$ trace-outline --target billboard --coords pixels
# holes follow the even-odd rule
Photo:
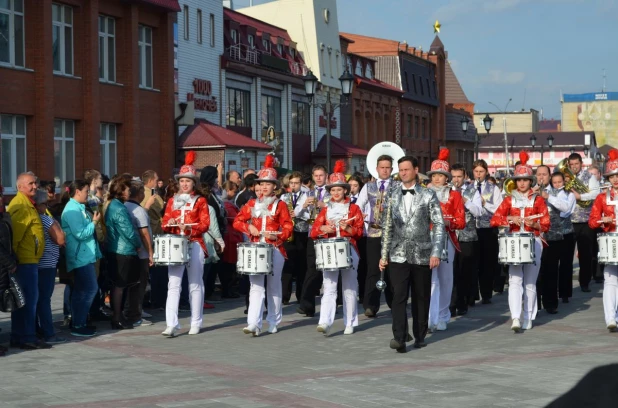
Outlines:
[[[600,93],[569,95],[564,95],[562,106],[562,131],[595,131],[597,146],[609,145],[612,146],[618,146],[618,93]]]

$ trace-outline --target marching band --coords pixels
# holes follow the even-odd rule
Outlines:
[[[486,161],[474,161],[470,178],[463,164],[449,165],[449,150],[442,148],[428,173],[429,185],[421,184],[417,160],[389,141],[373,146],[366,159],[374,180],[363,185],[362,178],[345,176],[345,161],[338,160],[330,177],[325,167],[317,164],[312,170],[313,188],[308,188],[302,172],[287,175],[282,189],[270,154],[255,180],[257,197],[241,207],[231,227],[245,235],[245,241],[237,244],[237,272],[250,278],[246,334],[260,335],[266,298],[268,331],[275,334],[282,319],[282,304],[289,304],[295,280],[298,313],[312,318],[316,313],[316,298],[323,288],[317,331],[327,336],[332,328],[339,299],[343,305],[344,334],[352,334],[358,323],[359,299],[366,317],[377,317],[383,291],[392,315],[393,338],[388,347],[405,353],[407,341],[417,348],[426,347],[426,333],[444,331],[453,316],[464,316],[473,305],[490,303],[494,293],[503,293],[508,273],[508,298],[512,331],[530,330],[540,308],[551,314],[558,313],[559,299],[566,304],[572,296],[573,259],[576,244],[580,264],[579,283],[583,292],[587,292],[598,261],[603,265],[604,284],[603,299],[606,328],[617,331],[618,309],[618,253],[616,246],[618,215],[618,150],[611,150],[606,173],[610,185],[600,187],[598,181],[582,168],[582,157],[575,153],[552,169],[542,165],[535,170],[528,164],[528,155],[523,150],[512,175],[504,181],[502,189],[490,181]],[[208,231],[209,219],[206,202],[196,188],[197,177],[190,153],[178,176],[180,191],[167,204],[163,221],[166,234],[155,237],[155,263],[169,266],[170,279],[165,336],[174,337],[179,327],[177,313],[180,283],[185,267],[189,277],[192,309],[191,334],[197,334],[202,324],[203,287],[193,279],[207,254],[202,235]],[[412,331],[408,328],[407,303],[411,295]],[[177,254],[172,249],[180,244],[182,251]]]

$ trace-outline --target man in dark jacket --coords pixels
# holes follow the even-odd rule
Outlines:
[[[12,244],[12,232],[10,218],[10,214],[6,212],[3,199],[3,189],[0,185],[0,302],[4,302],[4,293],[9,287],[9,274],[14,273],[17,267],[17,263],[13,253]],[[7,350],[4,346],[0,346],[0,356],[4,356]],[[3,305],[0,305],[0,308],[4,309]]]

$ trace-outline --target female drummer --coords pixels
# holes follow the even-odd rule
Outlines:
[[[608,177],[610,185],[609,189],[600,193],[596,198],[592,207],[589,219],[589,225],[591,229],[602,228],[603,232],[617,233],[616,210],[618,203],[618,150],[613,149],[608,152],[609,160],[607,163],[605,177]],[[605,264],[604,267],[604,279],[603,300],[605,320],[608,329],[612,332],[617,331],[618,309],[618,266]]]
[[[539,233],[548,231],[550,224],[549,213],[544,199],[530,190],[534,179],[532,168],[526,164],[529,157],[527,153],[523,151],[519,155],[521,164],[516,166],[513,178],[518,188],[505,198],[491,219],[491,227],[509,227],[509,232],[533,232],[535,236],[535,263],[523,265],[509,265],[509,286],[508,293],[509,307],[512,318],[512,330],[518,332],[522,329],[526,330],[532,328],[532,322],[535,318],[538,309],[536,287],[536,283],[539,271],[542,252],[542,245]],[[520,320],[522,313],[522,295],[524,304],[523,327]]]
[[[209,210],[207,200],[197,187],[199,180],[193,163],[195,159],[195,153],[191,151],[186,154],[185,163],[175,177],[179,185],[179,191],[168,201],[162,221],[162,226],[164,231],[171,234],[187,236],[190,242],[189,248],[190,260],[187,265],[168,266],[168,272],[169,280],[166,307],[166,330],[161,333],[165,337],[175,337],[180,327],[178,323],[178,310],[182,279],[186,267],[189,285],[189,292],[191,311],[191,325],[189,334],[194,335],[199,333],[202,326],[204,295],[203,266],[207,251],[202,235],[208,231],[210,224]]]
[[[264,242],[274,245],[273,258],[273,273],[267,276],[268,311],[266,320],[269,324],[268,332],[277,333],[277,327],[282,321],[282,289],[281,276],[284,263],[287,256],[283,244],[291,236],[293,229],[293,223],[286,203],[276,198],[275,191],[279,184],[276,171],[273,167],[274,159],[272,155],[268,155],[263,169],[258,173],[256,193],[260,191],[259,198],[250,200],[240,211],[234,220],[233,227],[237,230],[249,235],[251,242]],[[262,319],[265,295],[264,275],[250,275],[249,303],[247,317],[248,326],[243,329],[244,334],[251,334],[255,337],[260,334],[262,327]]]
[[[345,327],[344,334],[352,334],[358,324],[357,305],[358,284],[357,279],[357,272],[359,257],[356,241],[363,236],[364,222],[362,212],[356,204],[352,204],[347,196],[350,191],[350,186],[347,182],[344,173],[345,165],[343,160],[338,160],[335,165],[334,171],[329,178],[329,183],[325,186],[331,195],[330,200],[317,216],[310,234],[312,239],[331,238],[338,236],[349,238],[353,247],[352,256],[353,268],[341,270],[343,294],[343,308]],[[338,277],[340,270],[323,270],[323,278],[324,292],[321,303],[321,309],[319,323],[317,331],[328,335],[334,320],[336,309]]]
[[[431,169],[427,174],[431,179],[431,188],[435,191],[440,203],[445,225],[448,233],[447,244],[443,247],[447,250],[443,255],[441,264],[432,270],[431,297],[429,315],[429,331],[446,330],[451,317],[450,307],[453,285],[453,268],[455,253],[461,251],[455,231],[465,228],[465,209],[461,193],[453,190],[447,183],[451,178],[448,149],[441,148],[438,159],[432,162]]]

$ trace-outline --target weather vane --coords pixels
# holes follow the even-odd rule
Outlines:
[[[438,20],[436,20],[433,26],[434,32],[435,33],[439,33],[441,28],[441,25]]]

